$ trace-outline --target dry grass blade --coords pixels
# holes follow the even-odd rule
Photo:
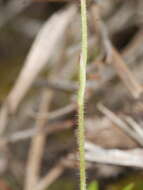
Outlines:
[[[135,149],[127,151],[120,150],[116,149],[107,149],[109,150],[100,147],[96,145],[89,142],[86,142],[85,147],[87,152],[86,153],[86,160],[88,161],[102,163],[117,165],[126,166],[136,167],[143,168],[143,162],[142,153],[143,153],[142,149]]]
[[[143,142],[142,137],[141,137],[134,131],[122,120],[115,114],[112,112],[107,108],[103,105],[101,104],[99,104],[98,107],[99,110],[105,115],[114,123],[119,127],[128,135],[132,138],[142,146],[143,146]]]
[[[35,41],[33,44],[28,56],[27,57],[25,64],[22,70],[14,87],[9,95],[8,100],[8,102],[12,111],[15,111],[18,105],[30,87],[33,82],[35,78],[43,68],[43,67],[47,65],[49,59],[53,53],[55,48],[55,47],[61,38],[67,26],[73,17],[75,13],[75,6],[73,6],[61,12],[54,14],[46,23],[42,28],[37,36]]]
[[[130,126],[132,127],[135,132],[136,133],[138,133],[136,134],[142,138],[143,138],[143,130],[141,126],[131,117],[130,116],[126,116],[125,119]]]
[[[76,7],[74,6],[70,6],[70,7],[60,12],[53,15],[45,24],[40,31],[35,40],[28,55],[23,68],[17,80],[15,85],[7,98],[6,102],[2,108],[0,113],[1,129],[1,134],[7,122],[7,116],[9,112],[10,112],[14,113],[22,99],[31,86],[37,76],[40,72],[47,64],[49,59],[54,51],[55,46],[57,45],[69,23],[73,17],[76,11]]]

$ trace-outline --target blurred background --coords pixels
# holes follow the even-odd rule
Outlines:
[[[77,105],[76,100],[79,83],[78,78],[81,38],[80,15],[80,2],[75,0],[2,0],[0,2],[0,190],[34,190],[46,190],[67,189],[71,190],[79,188],[79,180],[77,142]],[[143,28],[143,0],[103,0],[99,1],[93,0],[87,1],[88,15],[88,53],[87,76],[86,99],[85,112],[86,142],[85,146],[87,166],[87,178],[88,184],[92,184],[96,182],[101,190],[122,190],[127,184],[133,184],[133,190],[143,190],[143,147],[143,97],[142,93],[143,73]],[[90,187],[90,190],[97,190],[97,187]]]

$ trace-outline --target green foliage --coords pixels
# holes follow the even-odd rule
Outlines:
[[[134,186],[134,184],[131,184],[127,185],[127,186],[122,189],[124,190],[132,190]]]
[[[94,181],[90,183],[88,187],[88,190],[99,190],[99,185],[97,181]],[[133,190],[134,184],[130,184],[126,186],[121,190]]]
[[[97,181],[94,181],[90,183],[88,187],[88,190],[99,190],[99,186]]]

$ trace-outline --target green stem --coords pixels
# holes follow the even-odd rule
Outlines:
[[[79,151],[80,169],[80,190],[86,190],[86,178],[85,153],[84,147],[85,141],[85,137],[84,116],[84,106],[85,96],[86,78],[86,72],[87,54],[87,21],[86,4],[86,0],[81,0],[81,15],[82,39],[82,49],[80,63],[79,79],[80,85],[78,95],[78,133],[79,147]]]

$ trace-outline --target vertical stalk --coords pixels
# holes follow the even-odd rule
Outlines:
[[[86,0],[81,0],[81,28],[82,38],[81,53],[80,64],[79,79],[79,83],[78,102],[78,135],[79,151],[80,169],[80,190],[86,190],[86,177],[85,156],[85,152],[84,148],[85,140],[84,118],[84,106],[85,96],[86,78],[86,72],[87,54],[87,21],[86,4]]]

